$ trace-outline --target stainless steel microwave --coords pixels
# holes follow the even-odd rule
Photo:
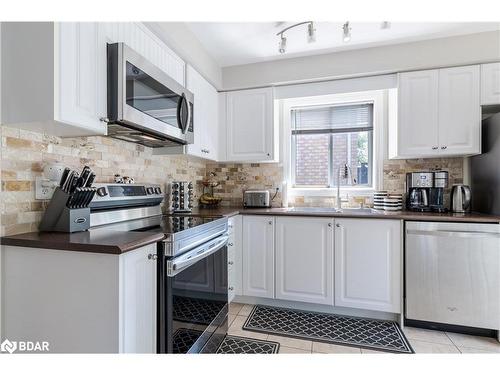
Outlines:
[[[152,147],[178,146],[193,143],[194,137],[193,113],[194,109],[194,95],[160,69],[123,43],[115,43],[107,45],[107,88],[108,136]]]

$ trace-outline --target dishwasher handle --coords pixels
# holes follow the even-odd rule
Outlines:
[[[471,238],[500,238],[500,233],[489,232],[469,231],[440,230],[424,230],[408,229],[406,233],[408,234],[419,235],[433,236],[448,237]]]
[[[225,235],[216,238],[198,247],[193,249],[186,254],[181,256],[176,259],[171,260],[167,261],[167,276],[172,277],[176,275],[192,265],[197,262],[211,255],[216,252],[227,244],[229,236]]]

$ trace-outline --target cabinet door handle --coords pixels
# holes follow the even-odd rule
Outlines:
[[[447,146],[442,146],[441,149],[443,150],[447,149]]]
[[[102,122],[109,123],[109,118],[105,117],[101,117],[98,119]]]
[[[269,221],[268,224],[271,225],[274,223],[271,221]]]
[[[157,260],[157,254],[148,254],[148,259],[151,260]]]
[[[432,146],[432,150],[437,150],[438,148],[438,146],[434,146],[433,148]]]
[[[328,227],[332,227],[332,223],[328,223]]]
[[[235,263],[233,261],[229,261],[228,264],[228,265],[232,265]]]
[[[234,287],[228,287],[229,292],[230,291],[233,291],[234,289]]]
[[[267,156],[270,157],[270,153],[267,153]]]
[[[336,224],[336,227],[339,228],[340,228],[340,224]]]
[[[234,244],[232,243],[228,243],[228,246],[234,246]]]

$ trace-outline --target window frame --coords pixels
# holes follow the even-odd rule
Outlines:
[[[388,105],[388,90],[373,90],[369,91],[295,98],[283,99],[279,100],[279,108],[281,127],[281,137],[280,158],[283,164],[284,185],[286,191],[286,195],[291,197],[298,196],[315,196],[320,197],[325,196],[336,197],[336,187],[298,186],[292,187],[292,161],[291,110],[298,107],[318,105],[345,104],[353,104],[363,102],[373,102],[373,123],[371,155],[372,164],[371,173],[372,186],[340,186],[340,193],[360,196],[365,195],[370,195],[376,190],[381,189],[383,177],[383,163],[387,156],[387,149]]]
[[[290,130],[286,136],[290,136],[290,186],[294,189],[313,189],[321,188],[325,189],[335,188],[336,186],[334,182],[335,172],[332,167],[333,163],[334,153],[332,149],[333,143],[333,138],[335,134],[347,133],[348,134],[363,132],[368,132],[368,141],[371,147],[369,147],[368,160],[369,167],[368,172],[368,184],[349,186],[349,188],[359,187],[360,188],[373,188],[373,150],[374,146],[373,141],[375,104],[372,100],[368,101],[364,101],[344,103],[336,103],[331,107],[339,107],[360,104],[367,104],[372,105],[372,129],[356,131],[356,128],[344,128],[344,131],[319,133],[316,134],[328,134],[329,138],[328,172],[328,185],[318,185],[296,184],[296,149],[297,151],[296,141],[297,137],[292,134],[296,119],[292,112],[305,106],[293,107],[290,110]],[[314,105],[306,107],[314,107]]]

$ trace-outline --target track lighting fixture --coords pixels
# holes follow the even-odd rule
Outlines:
[[[286,52],[286,43],[287,39],[282,34],[281,37],[279,45],[279,52],[282,54]]]
[[[307,31],[308,37],[308,42],[311,43],[316,41],[316,37],[315,30],[313,22],[310,22],[308,25],[308,33]]]
[[[348,42],[351,40],[351,29],[349,25],[349,21],[347,21],[343,26],[343,42],[347,43]]]
[[[307,30],[307,39],[309,43],[315,42],[316,40],[316,31],[314,27],[314,25],[312,21],[307,21],[299,23],[298,23],[285,28],[275,35],[280,36],[279,48],[279,52],[282,54],[286,52],[286,44],[287,40],[285,36],[284,35],[285,32],[295,27],[306,24],[308,25]]]

